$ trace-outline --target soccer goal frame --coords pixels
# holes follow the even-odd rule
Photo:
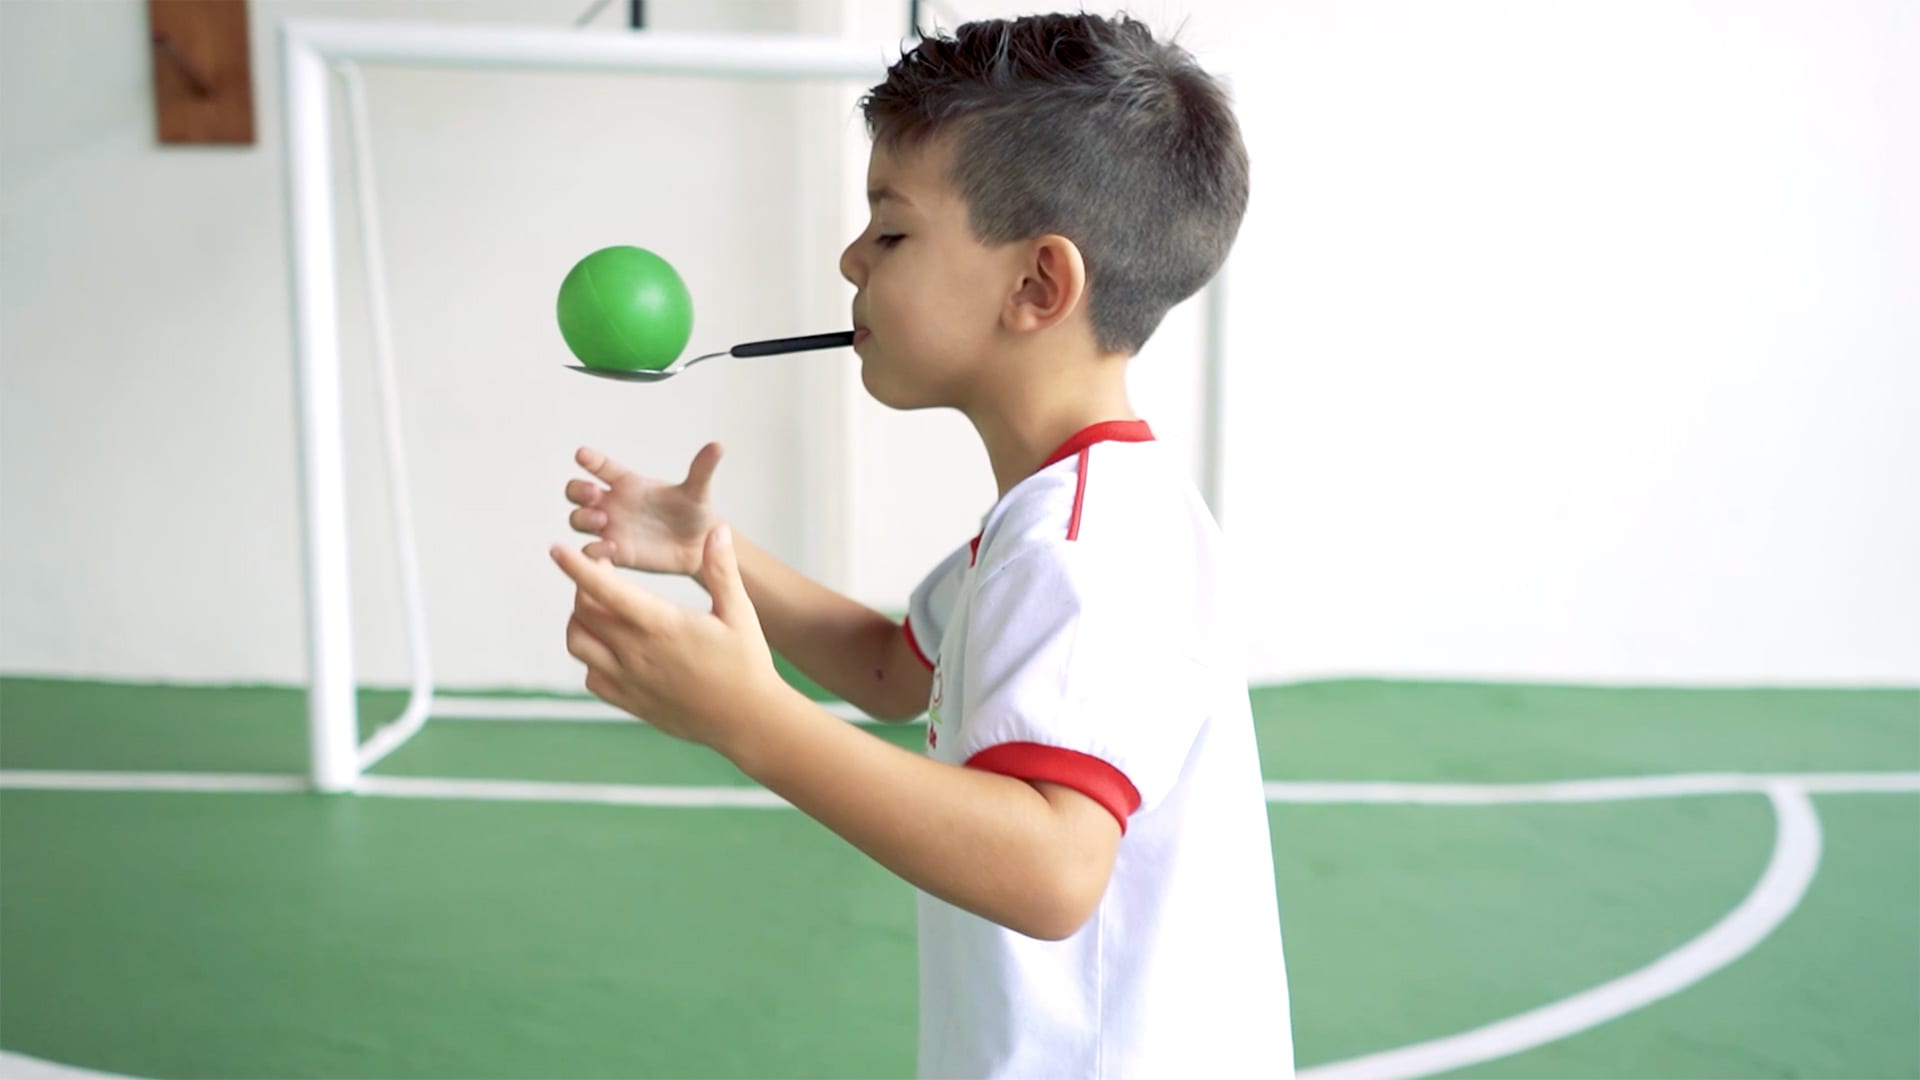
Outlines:
[[[402,583],[409,592],[414,681],[406,713],[362,744],[359,737],[352,635],[341,353],[330,72],[364,63],[503,70],[581,71],[729,79],[879,82],[904,43],[824,37],[592,31],[321,18],[284,19],[279,33],[299,459],[308,667],[307,696],[310,781],[321,792],[351,792],[364,770],[416,730],[433,706],[433,686],[427,663],[417,567],[412,565],[404,506],[397,505],[402,536]],[[1223,287],[1217,280],[1203,296],[1201,488],[1220,516]],[[380,271],[377,247],[368,246],[369,280],[377,283]],[[399,427],[388,390],[388,428],[394,441]],[[348,101],[357,102],[358,78],[348,80]],[[362,196],[369,196],[365,161],[361,161]]]

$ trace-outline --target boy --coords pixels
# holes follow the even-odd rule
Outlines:
[[[893,408],[956,407],[977,427],[1001,493],[977,536],[955,550],[914,593],[904,626],[814,583],[728,531],[707,498],[720,448],[703,447],[680,485],[646,479],[585,448],[578,462],[600,480],[568,483],[572,527],[597,539],[552,553],[578,587],[568,649],[588,666],[587,689],[672,734],[704,743],[920,889],[920,1073],[931,1076],[1272,1076],[1292,1073],[1290,1030],[1267,820],[1236,625],[1216,527],[1195,492],[1127,403],[1124,367],[1171,306],[1202,287],[1224,261],[1248,197],[1246,156],[1225,96],[1184,51],[1155,41],[1143,23],[1079,15],[974,23],[916,46],[862,102],[872,136],[869,227],[842,254],[865,387]],[[877,718],[929,717],[926,755],[915,755],[833,718],[782,683],[770,662],[769,643],[827,688]],[[673,606],[619,578],[606,563],[695,576],[712,596],[712,615]]]

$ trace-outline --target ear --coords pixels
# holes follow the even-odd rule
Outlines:
[[[1021,280],[1007,298],[1002,320],[1009,330],[1034,331],[1048,328],[1065,320],[1081,307],[1086,292],[1087,278],[1084,260],[1076,244],[1064,236],[1049,234],[1029,241]]]

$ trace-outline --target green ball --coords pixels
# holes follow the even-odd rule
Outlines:
[[[612,246],[590,253],[573,267],[561,284],[557,304],[558,324],[567,346],[588,368],[657,371],[671,365],[683,352],[691,336],[693,317],[691,296],[682,279],[668,262],[651,251],[631,246]]]

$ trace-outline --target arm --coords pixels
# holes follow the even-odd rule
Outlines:
[[[831,717],[794,693],[771,703],[755,724],[742,726],[738,739],[718,748],[748,775],[817,820],[909,883],[947,902],[1031,937],[1058,941],[1075,933],[1098,905],[1110,876],[1122,831],[1113,815],[1085,794],[1057,784],[1027,781],[935,761],[891,744]]]
[[[1030,936],[1056,938],[1072,935],[1097,905],[1110,875],[1120,836],[1119,822],[1094,800],[1069,788],[937,762],[901,748],[831,716],[778,679],[725,527],[717,527],[706,543],[705,571],[714,612],[693,612],[653,596],[600,562],[563,545],[550,554],[578,588],[567,635],[568,651],[587,665],[587,689],[672,735],[703,743],[726,756],[757,781],[818,820],[906,881],[943,900]]]
[[[879,720],[906,720],[919,716],[926,707],[931,687],[931,673],[915,655],[899,623],[800,574],[750,542],[736,538],[740,571],[770,646],[828,690]]]

